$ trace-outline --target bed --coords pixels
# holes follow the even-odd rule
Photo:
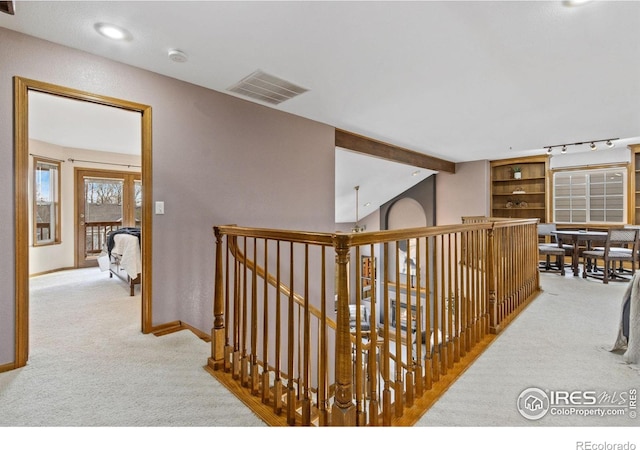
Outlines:
[[[140,228],[123,228],[110,232],[107,236],[107,252],[109,259],[109,267],[110,277],[111,279],[114,275],[127,283],[130,288],[130,296],[134,295],[135,285],[141,285],[141,278],[142,265],[140,245]]]

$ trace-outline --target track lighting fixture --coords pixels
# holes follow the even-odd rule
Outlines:
[[[608,148],[613,148],[615,143],[611,142],[620,139],[618,138],[610,138],[608,139],[596,140],[590,141],[571,143],[548,146],[543,147],[548,155],[551,155],[554,148],[559,146],[561,149],[561,153],[565,154],[567,150],[567,146],[579,146],[589,144],[589,148],[593,151],[597,150],[597,146],[596,144],[603,141]]]

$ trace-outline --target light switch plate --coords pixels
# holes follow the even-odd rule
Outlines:
[[[164,214],[164,202],[162,201],[156,201],[155,204],[155,213],[159,215],[160,214]]]

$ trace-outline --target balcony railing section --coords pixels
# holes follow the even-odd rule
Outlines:
[[[211,357],[206,368],[271,425],[363,426],[407,424],[423,414],[429,392],[450,381],[446,374],[461,372],[488,336],[498,333],[540,290],[537,266],[537,220],[495,220],[488,218],[466,218],[464,224],[355,234],[316,233],[223,226],[213,227],[216,239],[214,310]]]
[[[110,232],[122,228],[122,221],[111,221],[109,222],[85,222],[85,250],[87,256],[95,255],[97,256],[103,252],[103,248],[106,244],[106,237]]]

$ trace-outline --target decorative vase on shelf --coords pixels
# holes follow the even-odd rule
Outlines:
[[[512,168],[514,179],[521,179],[521,168],[518,166],[517,166],[512,167]]]

